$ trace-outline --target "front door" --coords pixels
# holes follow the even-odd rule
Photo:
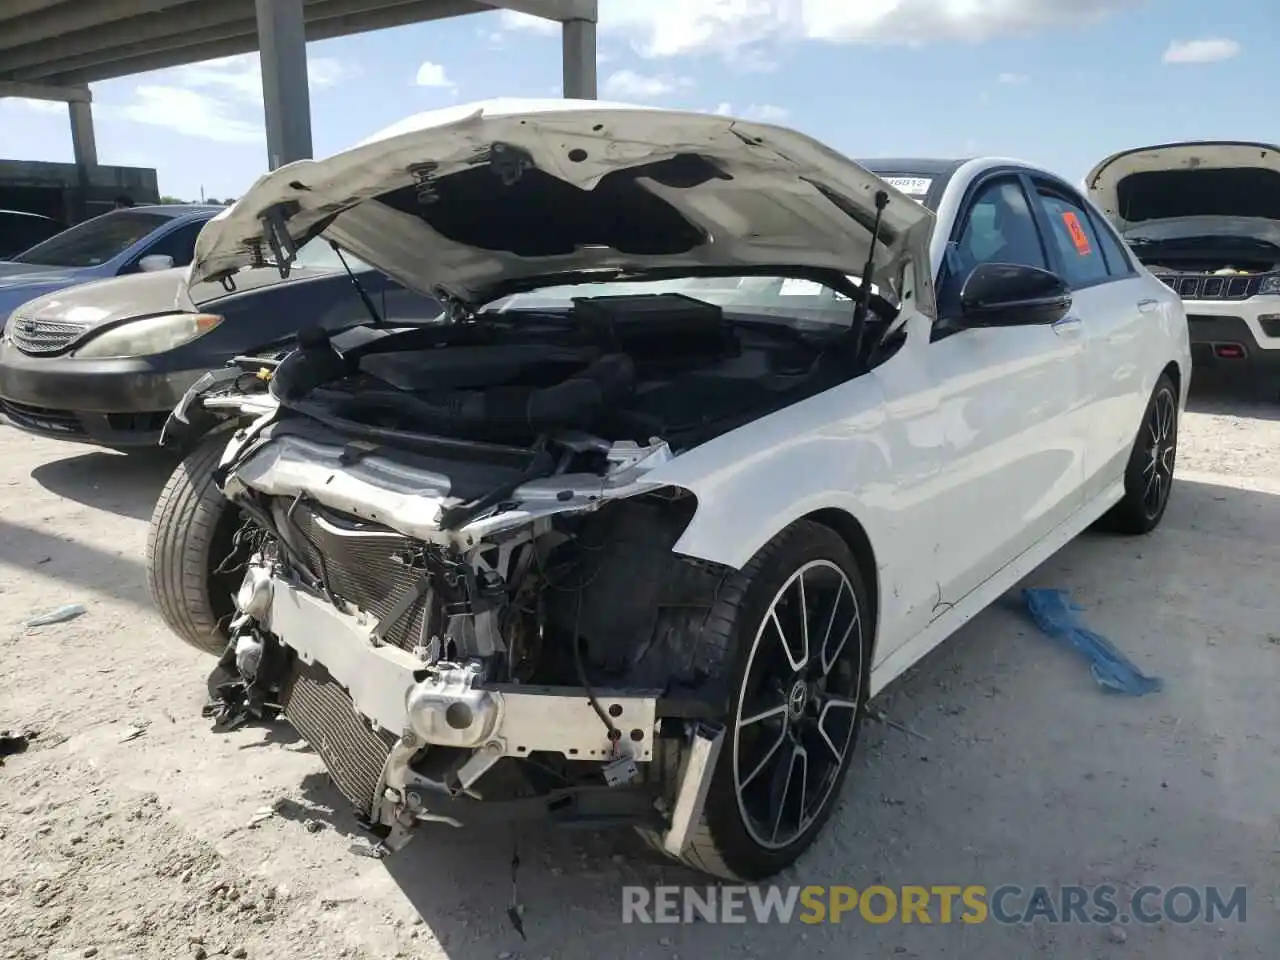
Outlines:
[[[1020,175],[1008,174],[986,179],[971,189],[937,282],[939,320],[925,352],[928,380],[934,385],[932,400],[918,407],[918,432],[939,450],[942,469],[929,481],[933,488],[919,503],[919,521],[932,543],[932,554],[919,558],[921,573],[934,582],[935,602],[903,630],[906,637],[927,625],[1060,524],[1081,506],[1086,434],[1082,409],[1081,359],[1084,347],[1082,326],[1073,314],[1060,324],[968,329],[958,326],[960,290],[972,267],[981,262],[1010,262],[1049,268],[1049,256]]]

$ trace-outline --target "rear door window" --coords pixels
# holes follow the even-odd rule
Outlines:
[[[1037,185],[1036,197],[1048,221],[1050,234],[1062,265],[1063,277],[1074,289],[1107,281],[1110,276],[1101,241],[1087,212],[1078,202],[1045,185]]]
[[[1125,247],[1109,224],[1102,218],[1091,212],[1091,220],[1100,242],[1110,276],[1114,278],[1122,278],[1134,273],[1131,261]]]

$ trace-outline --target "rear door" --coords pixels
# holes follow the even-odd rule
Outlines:
[[[1032,177],[1033,200],[1044,234],[1051,239],[1049,251],[1054,269],[1072,287],[1072,314],[1083,326],[1085,349],[1082,386],[1087,439],[1084,500],[1099,496],[1121,479],[1148,399],[1144,376],[1152,361],[1141,354],[1148,341],[1142,329],[1157,320],[1159,305],[1105,218],[1076,191],[1057,179]]]

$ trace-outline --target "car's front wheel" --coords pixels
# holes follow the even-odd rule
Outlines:
[[[147,579],[154,602],[166,624],[183,642],[207,654],[222,655],[228,643],[227,627],[235,608],[231,596],[238,583],[237,576],[219,571],[235,548],[235,535],[242,522],[240,511],[222,496],[212,477],[228,440],[226,432],[220,430],[208,436],[181,461],[162,490],[151,519],[146,558]]]
[[[681,860],[695,869],[730,880],[757,881],[773,875],[792,864],[813,842],[834,810],[850,763],[866,704],[871,637],[865,586],[847,543],[829,528],[805,520],[790,527],[762,549],[722,593],[708,620],[708,629],[721,634],[722,641],[710,645],[723,652],[721,667],[733,693],[724,742],[706,801],[704,816]]]

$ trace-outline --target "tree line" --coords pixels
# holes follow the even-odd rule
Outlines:
[[[200,204],[209,205],[230,206],[235,202],[237,198],[229,198],[222,200],[211,198],[204,200],[185,200],[177,197],[165,195],[160,197],[159,203],[164,204]]]

